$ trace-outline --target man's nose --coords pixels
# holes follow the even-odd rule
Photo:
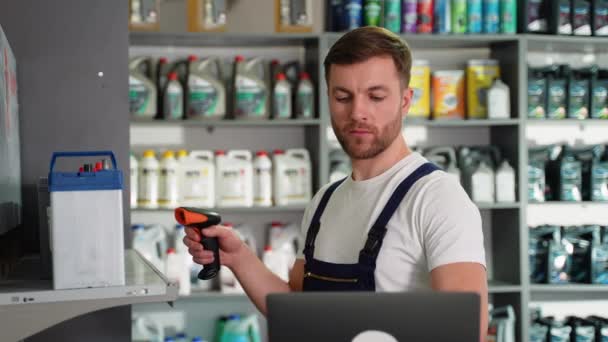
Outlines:
[[[354,96],[351,110],[350,115],[351,119],[358,121],[367,121],[369,114],[369,101],[363,96]]]

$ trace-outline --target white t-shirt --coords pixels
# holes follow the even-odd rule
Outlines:
[[[430,271],[439,266],[459,262],[473,262],[485,265],[485,255],[481,219],[479,211],[455,178],[442,171],[436,171],[421,178],[413,185],[388,223],[387,230],[377,261],[375,281],[377,291],[430,290]],[[326,262],[345,264],[357,263],[359,253],[366,241],[368,232],[398,185],[427,160],[418,153],[412,153],[380,175],[363,181],[355,181],[349,176],[333,193],[321,218],[321,226],[315,242],[314,258]],[[305,238],[313,215],[323,194],[330,185],[325,185],[314,197],[305,212],[302,222],[302,233]],[[302,249],[297,258],[304,259]]]

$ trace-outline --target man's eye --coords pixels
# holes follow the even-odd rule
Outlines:
[[[343,103],[347,102],[350,99],[347,97],[336,97],[336,99],[335,97],[336,101]]]
[[[384,100],[385,98],[386,97],[371,96],[372,101],[376,102],[380,102]]]

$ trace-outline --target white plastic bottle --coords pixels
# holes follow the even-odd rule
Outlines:
[[[130,206],[132,209],[138,206],[138,163],[137,159],[132,152],[130,155]]]
[[[138,206],[142,208],[155,209],[158,207],[158,193],[159,171],[159,163],[155,157],[155,153],[151,150],[144,151],[143,158],[139,161]]]
[[[508,119],[510,116],[510,91],[508,86],[503,82],[497,78],[489,89],[488,88],[487,97],[488,119]]]
[[[179,193],[180,197],[179,201],[180,205],[185,206],[202,207],[211,208],[215,206],[215,168],[213,151],[193,151],[187,156],[182,156],[178,159],[179,165]]]
[[[500,203],[512,203],[516,201],[516,194],[515,190],[516,186],[515,172],[506,159],[502,163],[498,169],[496,173],[496,182],[495,180],[496,188],[496,201]]]
[[[274,86],[273,93],[273,119],[291,119],[292,115],[292,94],[291,87],[290,83],[286,80],[286,76],[282,73],[278,73],[276,77],[276,82]]]
[[[216,203],[218,207],[249,207],[253,206],[253,173],[252,156],[250,151],[240,150],[233,150],[226,154],[221,151],[216,152]]]
[[[283,253],[273,251],[272,247],[268,245],[265,248],[263,256],[263,262],[267,268],[284,281],[289,281],[289,266],[287,265],[287,261]]]
[[[179,193],[178,190],[178,164],[175,158],[175,155],[173,151],[166,151],[163,155],[160,165],[159,188],[158,203],[161,208],[172,209],[178,206]]]
[[[254,198],[254,206],[264,207],[268,207],[272,206],[272,163],[266,151],[257,151],[253,164],[254,182],[253,186]]]
[[[133,239],[132,242],[133,249],[139,252],[144,258],[152,263],[160,272],[164,272],[166,268],[165,265],[165,258],[164,254],[167,248],[167,235],[165,229],[162,225],[151,225],[146,227],[140,224],[136,224],[132,226]]]
[[[170,281],[175,282],[179,284],[179,294],[183,296],[187,296],[191,293],[190,272],[186,266],[184,262],[184,254],[178,254],[174,248],[169,248],[167,251],[166,272],[165,273],[167,277]]]
[[[495,192],[495,187],[494,183],[495,179],[494,171],[483,160],[477,170],[473,173],[472,178],[472,200],[477,203],[493,203],[495,197],[494,190]]]

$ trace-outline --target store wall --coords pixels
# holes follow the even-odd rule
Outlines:
[[[20,109],[21,159],[23,189],[24,247],[31,252],[38,251],[36,184],[39,178],[47,175],[51,153],[60,150],[113,150],[123,171],[128,171],[129,130],[128,101],[128,29],[127,24],[128,3],[124,1],[90,0],[86,1],[74,0],[37,1],[27,0],[2,0],[0,8],[0,22],[10,42],[17,60]],[[27,341],[128,341],[130,337],[130,307],[124,307],[82,317],[50,329]],[[127,209],[125,213],[125,227],[128,227],[129,214]],[[123,204],[128,207],[127,192]],[[111,331],[112,337],[103,336]]]

